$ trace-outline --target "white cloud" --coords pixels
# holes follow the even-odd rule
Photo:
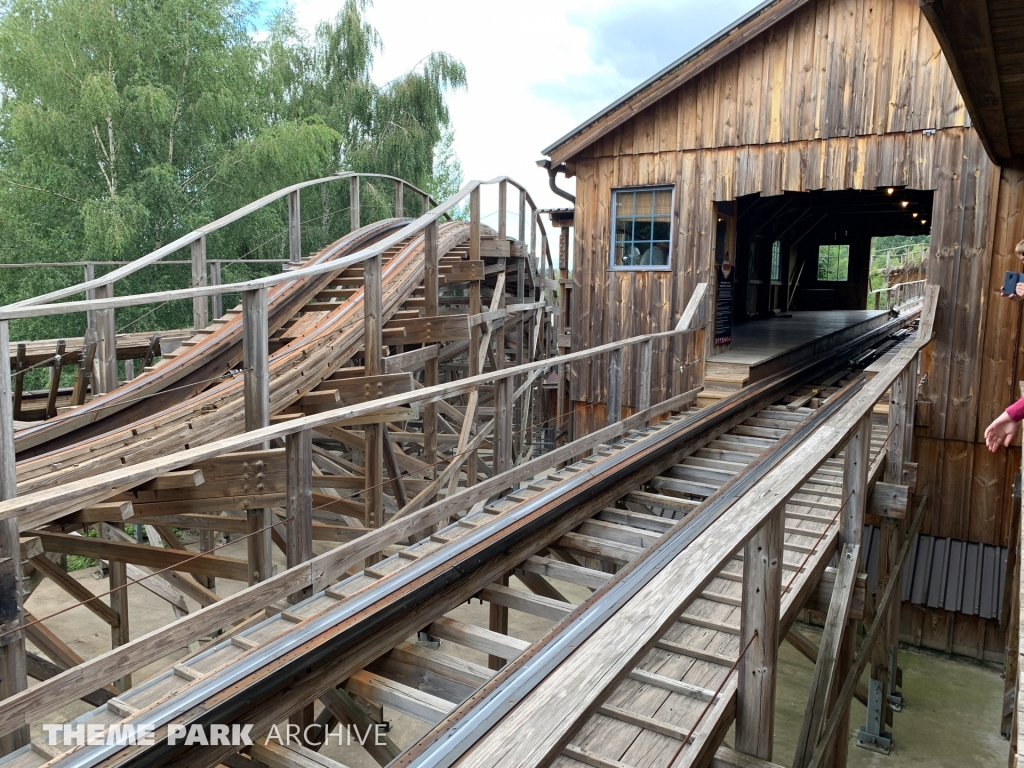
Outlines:
[[[451,113],[456,133],[456,148],[467,179],[486,179],[505,174],[525,184],[540,207],[562,207],[569,203],[548,190],[546,173],[534,164],[546,147],[615,99],[753,7],[754,0],[724,0],[714,3],[686,0],[670,3],[665,0],[561,0],[519,0],[515,2],[452,0],[439,5],[415,0],[377,0],[367,18],[378,29],[385,47],[375,63],[374,79],[383,83],[411,69],[430,51],[444,51],[463,61],[467,69],[469,90],[450,96]],[[299,23],[308,29],[337,12],[340,3],[299,0],[295,6]],[[559,176],[560,185],[572,190],[573,184]],[[484,197],[484,212],[494,208]]]

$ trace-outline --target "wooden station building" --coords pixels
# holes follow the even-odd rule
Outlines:
[[[673,327],[699,282],[717,287],[702,363],[679,368],[689,349],[656,348],[651,373],[654,399],[718,378],[741,385],[774,371],[752,364],[737,378],[722,374],[742,339],[764,352],[756,363],[803,344],[806,351],[878,316],[867,304],[870,238],[898,234],[931,234],[926,280],[941,289],[934,340],[924,355],[918,398],[915,446],[917,493],[927,495],[931,507],[922,531],[933,544],[932,569],[976,591],[948,602],[946,584],[902,611],[902,639],[916,645],[1003,661],[1002,597],[979,610],[982,591],[1000,595],[1012,568],[1013,486],[1020,464],[1020,448],[990,454],[984,443],[984,428],[1015,398],[1024,370],[1021,304],[999,298],[1005,270],[1021,270],[1013,248],[1024,236],[1024,56],[1018,48],[1024,29],[1024,5],[1017,0],[769,0],[544,150],[554,168],[577,180],[570,296],[562,314],[572,351]],[[576,436],[604,425],[608,375],[600,362],[572,368],[569,389]],[[626,352],[624,407],[629,408],[638,365]],[[809,319],[820,331],[798,339]]]

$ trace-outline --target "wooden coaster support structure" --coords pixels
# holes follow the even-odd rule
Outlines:
[[[433,201],[423,192],[424,214],[417,222],[370,225],[351,234],[350,254],[298,263],[287,274],[230,285],[220,281],[219,260],[206,260],[206,234],[286,195],[289,241],[294,247],[300,189],[337,178],[348,181],[353,226],[359,226],[359,175],[345,174],[277,192],[148,256],[85,284],[92,297],[84,302],[49,304],[84,288],[66,289],[3,309],[20,318],[69,311],[88,311],[92,328],[72,361],[83,361],[74,400],[87,409],[97,403],[104,376],[116,385],[116,344],[101,345],[103,332],[113,341],[113,315],[118,307],[191,298],[197,326],[213,295],[215,322],[194,331],[181,347],[103,398],[104,414],[116,414],[127,403],[161,395],[160,386],[183,390],[172,374],[192,357],[200,361],[233,338],[238,350],[224,383],[190,393],[140,422],[76,443],[67,441],[47,457],[67,457],[73,475],[59,481],[32,470],[22,478],[23,488],[66,487],[115,467],[161,460],[177,451],[257,432],[245,451],[217,451],[183,469],[166,472],[75,498],[60,516],[60,528],[36,536],[46,554],[28,558],[33,588],[46,576],[75,589],[58,566],[30,564],[68,553],[107,561],[113,595],[102,616],[111,626],[113,654],[129,648],[127,659],[151,658],[156,646],[141,652],[129,635],[126,585],[135,579],[187,619],[186,595],[210,610],[224,602],[213,590],[215,578],[242,580],[253,587],[274,580],[272,562],[275,541],[291,570],[312,559],[314,539],[348,543],[397,518],[413,519],[469,483],[510,471],[527,459],[516,453],[514,428],[528,435],[537,413],[529,408],[543,371],[525,365],[547,346],[537,317],[546,307],[532,257],[520,243],[512,273],[525,276],[505,299],[509,245],[480,224],[478,181],[443,207],[428,210]],[[114,282],[186,246],[191,250],[194,286],[140,297],[113,296]],[[14,434],[10,352],[5,346],[0,371],[6,383],[3,468],[12,478],[3,493],[13,499],[19,474],[39,461],[13,462],[23,433]],[[217,533],[246,537],[246,561],[211,552],[197,559],[178,542],[170,527],[199,528],[204,552],[214,548]],[[322,338],[347,314],[362,318],[363,331],[334,363]],[[269,428],[351,406],[355,415],[322,422],[319,427],[278,434],[286,448],[270,448]],[[291,322],[282,322],[275,309],[302,280],[322,285]],[[276,350],[309,343],[294,359],[306,362],[304,388],[282,397],[289,365]],[[442,380],[441,363],[458,368],[460,355],[469,381],[499,373],[485,396],[450,373]],[[508,328],[515,328],[524,351],[511,378],[504,376]],[[473,194],[478,202],[469,226],[445,221],[448,210]],[[90,420],[83,412],[67,411],[41,430],[67,433]],[[85,662],[53,640],[61,669],[48,671],[46,684]],[[266,599],[303,600],[315,584],[290,582],[282,593],[275,586]],[[84,697],[115,681],[120,690],[130,689],[133,660]],[[2,522],[17,543],[20,530],[50,524],[12,516]],[[133,543],[121,528],[133,516],[137,530],[147,530],[150,544]],[[241,293],[241,306],[223,316],[217,301],[224,293]],[[160,642],[193,646],[201,636],[188,633],[161,637]],[[418,387],[438,391],[415,411],[408,408]],[[395,212],[403,212],[406,182],[395,180]],[[134,438],[145,434],[148,454],[127,453]],[[138,347],[150,358],[159,352],[159,336]],[[469,293],[471,314],[458,315],[458,295]],[[83,525],[101,528],[100,540],[76,535]],[[23,729],[9,730],[5,747],[14,748]],[[22,639],[20,652],[8,654],[14,665],[26,666]],[[9,566],[12,583],[19,583],[17,556]],[[509,180],[495,179],[506,205]],[[18,694],[17,675],[7,674],[11,695]],[[52,381],[58,382],[63,356],[52,367]],[[523,187],[519,207],[534,207]],[[93,376],[92,356],[107,358]],[[446,403],[465,397],[477,408]],[[16,650],[20,635],[12,631],[8,647]],[[69,458],[88,455],[88,469]],[[513,410],[527,414],[520,424],[511,419]],[[174,569],[151,579],[151,569]],[[478,459],[478,451],[488,451],[490,463]],[[365,557],[380,557],[370,544]],[[45,629],[36,623],[32,642]],[[97,382],[90,400],[89,378]],[[491,306],[483,312],[485,291]]]

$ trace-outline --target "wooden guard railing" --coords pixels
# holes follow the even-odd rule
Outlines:
[[[273,438],[285,439],[294,453],[309,445],[310,429],[364,423],[366,466],[365,509],[369,529],[383,524],[382,424],[387,421],[408,419],[406,405],[421,401],[429,417],[443,398],[468,392],[469,405],[462,419],[456,459],[400,511],[407,518],[434,500],[446,482],[450,493],[456,488],[460,469],[467,462],[467,483],[475,479],[478,448],[493,430],[495,475],[527,464],[530,440],[520,439],[518,452],[511,431],[510,407],[536,382],[536,375],[516,390],[517,377],[536,374],[537,367],[519,366],[488,376],[481,376],[492,333],[511,313],[533,314],[532,347],[537,350],[554,347],[547,315],[558,304],[551,299],[558,286],[546,230],[526,189],[507,177],[470,182],[452,198],[429,209],[432,200],[425,193],[395,177],[348,173],[293,185],[254,202],[108,274],[83,283],[0,308],[0,502],[17,497],[10,362],[10,322],[16,319],[82,312],[88,313],[99,338],[103,392],[117,388],[114,310],[186,298],[193,301],[196,327],[206,327],[207,297],[241,292],[246,434],[208,444],[204,455],[213,457],[245,447],[260,447]],[[366,354],[365,373],[368,377],[424,368],[425,390],[327,414],[269,427],[267,288],[311,276],[336,273],[356,263],[364,266],[364,349],[382,350],[381,256],[390,248],[412,238],[423,237],[426,315],[438,316],[438,224],[469,199],[469,260],[481,260],[481,188],[495,184],[499,199],[497,238],[507,237],[507,197],[509,184],[519,190],[519,242],[526,242],[527,208],[530,213],[530,264],[544,297],[503,307],[501,287],[487,311],[481,305],[479,280],[470,285],[470,377],[450,385],[437,385],[436,345],[432,355],[420,350],[386,359]],[[360,179],[370,176],[394,181],[396,210],[403,212],[406,187],[423,196],[424,214],[392,234],[352,255],[301,267],[299,192],[307,187],[348,179],[352,230],[360,228],[359,199]],[[222,285],[206,285],[206,235],[283,198],[287,198],[290,260],[296,267],[282,274]],[[19,531],[55,519],[51,512],[85,508],[94,500],[110,497],[121,486],[133,487],[148,472],[162,474],[161,463],[144,462],[134,467],[143,473],[108,474],[105,480],[58,501],[47,491],[32,514],[25,505],[0,514],[0,539],[4,552],[19,552]],[[116,282],[186,247],[190,248],[194,287],[130,296],[113,296]],[[249,580],[268,583],[271,525],[269,510],[250,510]],[[482,428],[477,428],[478,385],[494,382],[497,402],[510,406],[494,408],[498,417]],[[3,666],[0,676],[6,681],[25,679],[23,652],[20,669]],[[289,565],[309,556],[309,547],[289,551]],[[186,452],[174,455],[182,467],[199,458]],[[403,419],[387,419],[381,413],[400,408]],[[372,540],[360,540],[369,557],[375,556]],[[20,583],[20,560],[15,556],[13,581]],[[309,495],[298,491],[293,503],[308,503]],[[0,652],[2,666],[19,654]],[[60,301],[85,292],[85,301]],[[288,467],[303,467],[303,461],[288,461]],[[14,703],[9,697],[2,706],[5,713]],[[436,456],[436,441],[425,453]],[[13,503],[32,500],[33,493]],[[497,277],[503,287],[504,272]]]
[[[925,288],[928,280],[919,280],[897,284],[869,292],[868,307],[878,310],[898,309],[914,303],[923,301]]]
[[[754,648],[741,659],[740,674],[728,677],[706,716],[682,743],[690,750],[675,765],[709,765],[734,712],[737,719],[736,749],[754,757],[752,765],[771,758],[777,645],[787,633],[778,616],[795,616],[795,606],[804,605],[816,580],[808,578],[804,592],[783,590],[778,567],[748,567],[750,561],[780,561],[782,548],[781,512],[789,499],[803,487],[825,462],[845,448],[843,502],[836,514],[839,523],[819,546],[842,554],[858,567],[839,567],[814,677],[823,684],[809,699],[794,766],[813,768],[829,764],[830,749],[845,749],[851,698],[868,662],[877,680],[879,649],[889,665],[888,646],[897,644],[900,575],[926,506],[923,499],[900,519],[883,518],[882,545],[874,618],[858,653],[854,622],[849,619],[850,595],[860,567],[859,552],[870,488],[883,476],[889,483],[901,483],[908,472],[920,351],[930,342],[939,288],[930,285],[924,295],[917,338],[906,345],[842,407],[709,525],[702,533],[538,683],[458,761],[467,768],[507,768],[547,764],[622,678],[647,652],[737,553],[744,550],[743,599],[739,646]],[[888,394],[889,432],[883,449],[869,462],[873,408]],[[557,716],[552,716],[552,702],[557,700]],[[818,560],[823,571],[829,557]]]
[[[185,645],[215,630],[226,628],[275,601],[299,593],[311,593],[327,587],[353,566],[373,558],[391,545],[430,528],[558,464],[571,461],[669,412],[684,410],[697,396],[699,389],[681,392],[658,404],[650,404],[650,375],[643,382],[639,399],[646,407],[581,439],[533,459],[526,451],[515,455],[509,402],[552,369],[638,345],[645,349],[659,339],[675,339],[702,332],[708,315],[706,283],[699,285],[674,330],[640,336],[549,359],[478,374],[357,405],[293,419],[84,480],[0,502],[0,520],[24,529],[40,526],[110,496],[115,489],[130,488],[168,472],[202,461],[283,439],[286,445],[288,548],[310,514],[308,489],[312,481],[297,454],[307,448],[313,430],[329,431],[333,425],[360,423],[411,405],[425,407],[468,392],[471,400],[483,385],[494,384],[497,400],[507,403],[467,441],[460,439],[455,458],[436,480],[379,528],[370,529],[354,540],[317,557],[289,557],[289,569],[162,628],[128,642],[0,703],[0,734],[11,731],[150,662],[154,656]],[[452,480],[468,457],[492,433],[495,447],[495,474],[455,494],[435,500],[441,487]],[[418,350],[386,359],[392,372],[423,364]],[[515,392],[511,385],[517,378],[525,381]]]

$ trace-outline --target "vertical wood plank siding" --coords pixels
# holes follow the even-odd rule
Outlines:
[[[996,167],[986,156],[936,40],[915,0],[820,0],[809,2],[568,160],[577,182],[572,338],[573,350],[672,327],[697,283],[711,278],[715,202],[750,194],[777,195],[787,191],[843,190],[898,186],[934,191],[929,280],[943,289],[936,319],[937,338],[922,360],[920,399],[931,402],[929,424],[917,426],[919,493],[926,493],[936,506],[921,532],[1004,546],[1009,490],[1019,454],[989,454],[982,444],[984,427],[1014,398],[1017,380],[1024,378],[1021,304],[998,300],[1003,271],[1018,268],[1013,246],[1024,237],[1024,172]],[[609,269],[613,188],[650,184],[676,186],[671,272],[614,272]],[[576,430],[581,434],[605,423],[606,360],[570,371]],[[698,385],[702,367],[678,368],[698,354],[689,341],[672,350],[664,341],[653,350],[652,402]],[[623,407],[635,408],[638,383],[636,353],[626,352]]]

